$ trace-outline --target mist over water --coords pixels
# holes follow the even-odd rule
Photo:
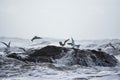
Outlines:
[[[40,0],[0,0],[0,36],[13,37],[30,38],[36,35],[38,36],[45,37],[60,38],[64,38],[62,39],[73,37],[76,39],[104,39],[119,38],[120,36],[119,32],[120,26],[120,1],[118,0],[71,0],[62,0],[58,1],[54,0],[44,0],[46,1]]]
[[[120,32],[120,0],[0,0],[0,80],[56,80],[120,80]],[[10,58],[5,54],[5,50],[8,50],[7,52],[15,53],[20,56],[17,57],[26,58],[34,49],[38,50],[49,45],[59,46],[60,48],[59,41],[65,42],[64,41],[69,38],[70,40],[72,36],[75,41],[75,44],[80,44],[79,50],[87,50],[97,50],[95,51],[101,50],[105,52],[110,55],[112,55],[118,60],[118,64],[114,67],[108,67],[96,66],[92,59],[90,55],[87,56],[86,63],[91,67],[87,67],[80,65],[76,64],[76,59],[73,54],[75,50],[71,50],[66,53],[64,52],[60,53],[65,56],[54,60],[53,63],[48,63],[42,62],[44,63],[32,62],[26,62],[18,60],[19,59]],[[43,37],[40,39],[34,40],[32,43],[31,39],[35,36]],[[115,48],[108,46],[106,47],[110,42]],[[70,48],[72,47],[66,44],[64,47],[66,48]],[[7,49],[6,44],[10,44],[10,47]],[[99,64],[99,58],[98,61]]]

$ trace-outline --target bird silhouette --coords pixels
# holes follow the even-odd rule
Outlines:
[[[31,39],[32,43],[35,39],[43,39],[41,37],[35,36]]]
[[[10,47],[11,42],[8,43],[8,44],[4,42],[0,42],[3,43],[7,48],[11,48]]]
[[[33,48],[26,49],[22,47],[19,47],[19,49],[23,50],[25,54],[30,54],[35,52],[35,49]]]
[[[109,43],[105,46],[105,48],[110,46],[111,47],[115,50],[116,50],[115,46],[113,46],[111,42]]]
[[[6,47],[4,51],[6,54],[10,53],[11,51],[10,50],[10,46],[11,42],[8,43],[8,44],[4,42],[0,42],[3,43]]]
[[[59,41],[61,42],[59,42],[60,46],[64,47],[69,40],[68,38],[67,40],[66,40],[63,42]]]
[[[71,43],[67,43],[67,44],[72,46],[74,48],[79,48],[80,47],[80,43],[79,45],[76,45],[74,40],[71,36],[71,40],[72,42]]]
[[[26,52],[26,49],[21,47],[18,48],[22,50],[25,52]]]
[[[81,47],[80,46],[80,44],[74,46],[77,48]]]

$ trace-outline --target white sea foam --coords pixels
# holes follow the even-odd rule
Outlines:
[[[6,59],[5,62],[7,64],[0,64],[0,80],[73,80],[79,78],[85,78],[89,80],[120,80],[120,68],[119,64],[115,67],[96,67],[94,66],[90,67],[86,67],[78,65],[74,65],[70,66],[67,64],[71,63],[72,60],[70,59],[73,59],[72,51],[70,51],[70,53],[64,56],[60,59],[56,59],[54,64],[46,63],[29,63],[27,64],[14,59],[5,58],[4,59]],[[17,48],[22,47],[27,49],[32,48],[39,48],[43,47],[47,45],[55,45],[59,46],[59,41],[63,41],[65,40],[60,40],[47,38],[39,40],[32,42],[31,41],[26,39],[12,38],[0,38],[0,41],[8,42],[11,41],[11,47],[14,52],[23,52]],[[76,41],[76,44],[81,44],[80,49],[93,49],[102,48],[102,50],[114,55],[120,62],[120,56],[119,51],[118,49],[118,54],[112,53],[116,51],[113,51],[109,52],[109,49],[112,50],[110,49],[114,50],[110,47],[104,48],[104,45],[108,44],[110,42],[119,49],[119,45],[116,43],[120,43],[120,40],[116,39],[113,40],[88,40]],[[2,57],[4,57],[5,54],[3,52],[5,47],[1,42],[0,44],[0,53],[1,59],[3,59]],[[72,47],[67,45],[66,45],[66,47]],[[5,60],[1,60],[2,61],[4,61]],[[74,63],[73,61],[72,63]],[[93,65],[92,63],[91,65]]]

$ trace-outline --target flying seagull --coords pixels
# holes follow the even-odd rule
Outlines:
[[[4,42],[0,42],[3,43],[6,47],[4,51],[6,54],[10,53],[11,51],[10,50],[10,46],[11,42],[8,43],[8,44]]]
[[[74,49],[75,47],[78,48],[80,47],[80,43],[79,45],[76,45],[74,39],[72,37],[71,40],[73,42],[69,43],[66,44],[71,45]]]
[[[41,37],[35,36],[31,39],[32,43],[35,39],[43,39]]]
[[[64,47],[65,45],[69,40],[68,38],[67,40],[65,40],[63,44],[61,41],[59,42],[60,46]]]
[[[18,48],[22,50],[25,52],[26,52],[26,49],[21,47]]]
[[[111,42],[109,43],[105,46],[105,48],[110,46],[111,47],[115,50],[116,49],[115,46],[113,46]]]
[[[8,43],[8,44],[4,42],[0,42],[3,43],[7,48],[11,48],[10,47],[11,42]]]

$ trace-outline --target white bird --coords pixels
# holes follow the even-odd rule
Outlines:
[[[11,48],[10,47],[11,42],[8,43],[8,44],[4,42],[0,42],[3,43],[7,48]]]
[[[111,42],[109,43],[105,46],[105,48],[110,46],[111,47],[115,50],[116,50],[115,46],[113,46]]]
[[[22,50],[25,52],[26,52],[26,49],[21,47],[18,48]]]
[[[10,46],[11,42],[8,43],[8,44],[4,42],[0,42],[3,43],[6,47],[4,51],[6,54],[10,53],[11,51],[10,50]]]
[[[74,48],[79,48],[80,47],[80,43],[79,45],[76,45],[74,40],[71,36],[71,40],[72,42],[71,43],[67,43],[67,44],[72,46]]]

